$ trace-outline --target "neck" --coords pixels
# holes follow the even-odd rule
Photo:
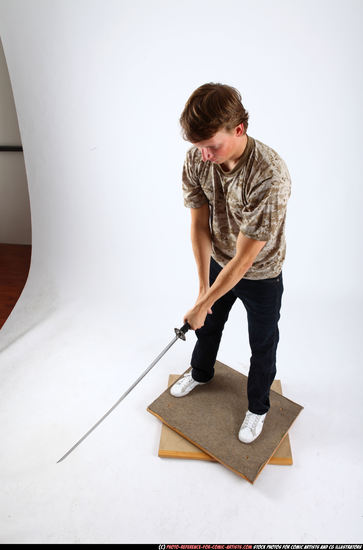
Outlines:
[[[236,163],[240,158],[243,154],[247,145],[247,136],[245,133],[241,138],[241,143],[238,144],[238,148],[236,152],[236,156],[231,159],[233,161]]]
[[[247,136],[245,133],[242,137],[241,135],[240,143],[238,143],[238,147],[233,155],[229,160],[222,164],[222,168],[226,170],[231,171],[238,162],[241,157],[243,154],[247,145]]]

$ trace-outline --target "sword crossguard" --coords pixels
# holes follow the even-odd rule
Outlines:
[[[178,337],[179,338],[185,341],[186,339],[185,335],[187,331],[191,328],[188,322],[186,322],[180,329],[176,328],[174,329],[175,333]]]

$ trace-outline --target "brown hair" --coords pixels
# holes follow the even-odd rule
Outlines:
[[[197,88],[189,98],[179,120],[182,128],[182,136],[184,140],[195,143],[209,139],[220,130],[230,131],[242,123],[244,124],[244,134],[247,130],[249,114],[242,105],[241,99],[241,95],[238,90],[228,85],[217,83],[207,83]]]

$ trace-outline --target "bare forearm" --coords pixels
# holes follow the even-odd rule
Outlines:
[[[249,263],[241,261],[241,258],[234,257],[219,273],[213,284],[200,300],[197,301],[201,306],[210,308],[219,298],[225,294],[235,286],[250,267]]]
[[[184,318],[184,322],[188,322],[192,329],[196,330],[202,327],[205,321],[207,314],[213,314],[211,307],[216,301],[229,291],[241,280],[244,275],[253,264],[257,256],[267,241],[259,241],[246,236],[241,231],[237,237],[236,250],[236,254],[219,273],[217,277],[210,288],[201,293],[194,307],[185,314]]]
[[[193,251],[197,266],[199,281],[199,288],[200,292],[204,292],[209,286],[209,275],[211,251],[211,237],[209,227],[202,227],[192,224],[191,231],[191,238]]]

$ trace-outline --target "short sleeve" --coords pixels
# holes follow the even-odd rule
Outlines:
[[[198,208],[209,201],[200,184],[197,175],[195,174],[196,168],[195,163],[193,160],[192,150],[188,150],[183,167],[182,176],[182,185],[184,201],[184,206],[191,208]]]
[[[291,181],[288,172],[277,175],[273,175],[255,186],[248,198],[248,205],[242,209],[242,221],[240,227],[240,231],[248,237],[261,241],[267,241],[278,233],[285,220],[288,199],[291,193]]]

